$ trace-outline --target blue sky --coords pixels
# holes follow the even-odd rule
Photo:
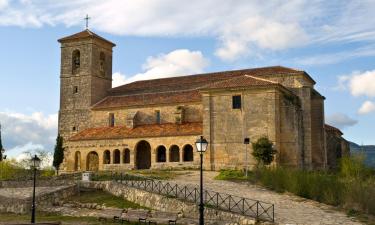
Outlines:
[[[85,0],[65,1],[42,0],[0,0],[0,64],[1,68],[0,81],[0,120],[3,128],[2,133],[4,145],[10,155],[16,155],[25,150],[41,149],[52,151],[57,128],[57,114],[59,102],[59,81],[60,49],[57,39],[84,30],[84,17],[87,13],[91,18],[90,29],[117,44],[114,49],[113,68],[115,85],[140,79],[147,79],[205,72],[266,66],[281,65],[306,70],[317,82],[316,89],[326,97],[325,110],[327,122],[342,129],[347,139],[358,143],[375,144],[373,128],[375,122],[375,20],[372,14],[375,10],[375,1],[317,1],[297,0],[287,1],[203,0],[180,1],[174,0],[131,1],[110,0],[106,1]]]

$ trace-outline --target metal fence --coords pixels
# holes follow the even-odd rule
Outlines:
[[[258,220],[270,221],[274,222],[274,204],[247,198],[240,197],[228,194],[221,193],[209,190],[204,190],[203,196],[205,207],[236,213],[243,215],[252,217]],[[112,180],[123,184],[127,186],[175,198],[199,204],[200,199],[200,191],[198,187],[180,186],[176,184],[172,184],[168,182],[156,180],[125,174],[112,174]]]

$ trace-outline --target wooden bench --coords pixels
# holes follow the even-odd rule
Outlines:
[[[128,210],[122,214],[120,218],[123,223],[123,221],[134,222],[143,223],[145,224],[147,220],[147,219],[150,215],[150,214],[149,210],[136,210],[130,209]]]
[[[149,224],[161,224],[176,225],[177,223],[178,215],[177,213],[163,212],[158,212],[154,213],[148,218]]]

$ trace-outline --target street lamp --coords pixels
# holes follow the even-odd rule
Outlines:
[[[31,169],[35,170],[34,171],[33,186],[33,191],[32,208],[32,212],[31,223],[34,224],[35,222],[35,198],[36,180],[36,173],[38,168],[39,168],[41,161],[41,159],[36,156],[38,155],[36,155],[32,158],[31,159]]]
[[[247,145],[250,144],[250,138],[244,138],[245,150],[245,156],[246,154],[245,159],[246,157],[245,161],[246,165],[245,166],[245,176],[248,177],[248,156]]]
[[[5,151],[6,150],[2,148],[1,151],[0,157],[0,161],[4,160],[8,157],[5,155],[4,156]]]
[[[202,137],[204,136],[200,136],[200,138],[195,142],[197,151],[198,152],[200,153],[200,195],[199,214],[199,225],[204,225],[204,212],[203,193],[203,153],[206,151],[208,144],[207,140]]]

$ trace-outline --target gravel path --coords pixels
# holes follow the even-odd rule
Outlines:
[[[217,172],[205,171],[204,174],[204,188],[215,191],[263,201],[275,204],[275,223],[285,224],[328,225],[357,225],[362,223],[358,222],[353,218],[348,217],[344,212],[339,211],[334,207],[314,201],[306,199],[290,194],[282,194],[270,191],[261,187],[247,183],[240,183],[228,181],[214,180],[214,177],[218,174]],[[190,185],[195,185],[199,184],[199,171],[192,171],[191,173],[177,176],[173,181],[179,184]]]

